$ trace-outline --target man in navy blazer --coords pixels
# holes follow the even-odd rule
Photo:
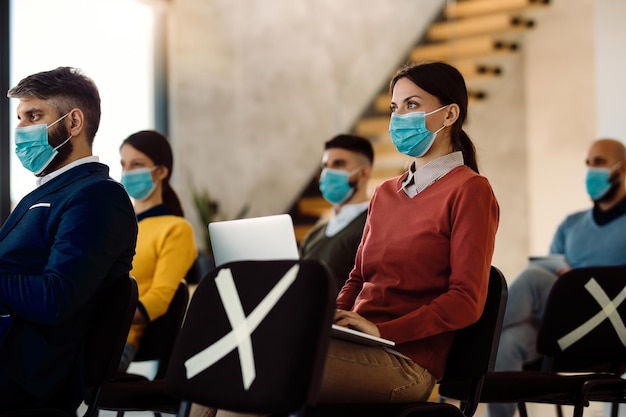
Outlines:
[[[108,168],[92,155],[92,144],[99,125],[101,111],[99,93],[93,81],[74,68],[60,67],[54,70],[38,73],[25,78],[7,93],[9,97],[21,99],[16,112],[19,122],[15,132],[16,153],[22,165],[37,176],[37,188],[21,200],[0,229],[0,313],[9,325],[0,329],[0,411],[38,406],[57,407],[75,413],[83,397],[84,366],[82,362],[85,336],[93,314],[94,300],[117,279],[128,279],[136,242],[137,226],[132,205],[123,187],[109,177]]]

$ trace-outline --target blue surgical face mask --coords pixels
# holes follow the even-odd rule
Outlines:
[[[586,189],[588,194],[593,201],[601,200],[611,189],[615,183],[610,179],[611,175],[611,168],[600,168],[588,167],[586,175]]]
[[[358,168],[351,172],[336,169],[324,168],[322,171],[319,182],[319,188],[324,198],[333,205],[338,205],[343,203],[349,199],[355,191],[354,187],[350,185],[349,180],[350,176],[359,171],[362,168]]]
[[[121,179],[120,181],[126,190],[129,196],[134,199],[139,201],[144,200],[150,196],[154,192],[156,185],[152,179],[152,175],[151,173],[156,167],[156,166],[149,168],[140,168],[122,172]]]
[[[433,144],[438,132],[442,130],[445,126],[434,132],[429,131],[426,127],[426,116],[433,114],[447,107],[447,105],[428,113],[420,111],[402,114],[392,113],[390,120],[389,131],[392,141],[400,153],[413,157],[421,157],[426,154]]]
[[[22,165],[31,172],[36,175],[40,174],[50,163],[58,153],[58,149],[69,141],[72,137],[71,135],[59,145],[55,147],[51,146],[48,141],[48,129],[67,116],[69,112],[49,125],[45,124],[37,124],[24,127],[19,127],[15,128],[15,152]]]

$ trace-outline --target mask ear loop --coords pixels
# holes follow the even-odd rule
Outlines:
[[[433,133],[436,135],[437,134],[447,126],[444,125]]]
[[[360,166],[354,169],[354,170],[349,172],[348,175],[348,177],[350,177],[355,174],[361,171],[363,167],[364,166]]]
[[[47,125],[47,129],[48,129],[53,126],[66,117],[71,113],[71,111],[67,113],[59,118],[49,125]]]
[[[350,177],[359,172],[362,170],[363,166],[360,166],[347,173],[348,175],[347,177],[348,185],[352,188],[352,192],[348,198],[348,199],[356,192],[358,185],[358,180],[354,182],[350,182]]]
[[[67,113],[59,118],[51,124],[47,126],[47,130],[48,129],[53,126],[66,117],[71,113],[71,111]],[[73,136],[70,133],[70,136],[64,141],[60,144],[53,148],[55,151],[57,150],[68,142]]]
[[[56,151],[57,150],[68,142],[73,136],[71,134],[67,139],[57,146],[53,148]]]
[[[440,111],[445,108],[449,106],[450,105],[445,105],[437,109],[430,112],[423,114],[426,116],[433,114]]]
[[[428,113],[425,113],[425,116],[427,116],[435,113],[438,112],[447,107],[451,105],[449,104],[441,107]],[[442,130],[446,127],[445,124],[443,126],[434,132],[432,132],[436,135]]]
[[[616,184],[620,177],[619,172],[619,167],[617,171],[611,172],[617,165],[618,167],[623,164],[624,161],[619,161],[610,168],[609,175],[609,182],[613,184]],[[611,178],[614,174],[615,176],[612,180]]]

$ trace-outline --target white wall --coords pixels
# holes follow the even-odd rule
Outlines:
[[[595,52],[596,74],[597,126],[597,137],[611,137],[626,142],[626,111],[623,100],[626,95],[626,77],[624,73],[624,66],[626,62],[626,58],[623,53],[626,42],[626,30],[623,19],[626,14],[626,3],[622,0],[595,0]],[[626,407],[622,404],[619,408],[619,417],[626,417]],[[603,404],[604,415],[609,415],[612,407],[608,404]]]
[[[487,94],[486,100],[469,104],[468,121],[465,128],[475,144],[477,152],[480,172],[489,179],[500,206],[500,221],[496,238],[496,246],[492,263],[500,268],[507,278],[514,276],[525,264],[525,255],[528,250],[528,188],[526,174],[527,165],[526,150],[526,110],[524,106],[523,60],[523,47],[521,52],[492,60],[492,63],[501,66],[502,76],[494,80],[471,87],[479,88]],[[523,41],[524,35],[518,41]]]
[[[626,30],[624,26],[624,16],[626,16],[626,3],[622,0],[595,0],[595,53],[596,75],[595,79],[596,85],[597,117],[596,136],[601,137],[612,137],[626,142],[626,124],[624,100],[626,96],[626,58],[624,54],[626,43]]]
[[[528,159],[530,244],[529,251],[533,253],[546,253],[555,230],[564,216],[574,210],[587,208],[591,205],[584,188],[585,160],[589,145],[596,137],[595,67],[594,62],[594,0],[555,0],[540,17],[538,29],[527,37],[525,57]]]

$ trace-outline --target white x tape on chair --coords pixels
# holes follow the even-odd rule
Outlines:
[[[224,269],[220,271],[215,279],[219,294],[227,314],[232,330],[215,343],[185,361],[186,374],[188,379],[192,378],[217,362],[237,347],[238,350],[244,388],[248,390],[255,378],[256,374],[251,336],[254,331],[272,309],[295,280],[298,274],[299,266],[294,264],[285,274],[276,285],[264,298],[252,312],[246,318],[230,269]]]
[[[595,279],[591,278],[585,285],[586,290],[591,294],[601,307],[600,311],[580,326],[558,340],[558,343],[562,351],[566,349],[595,328],[608,318],[613,326],[622,344],[626,347],[626,328],[617,310],[620,305],[626,298],[626,288],[622,289],[618,295],[611,301],[605,292]]]

